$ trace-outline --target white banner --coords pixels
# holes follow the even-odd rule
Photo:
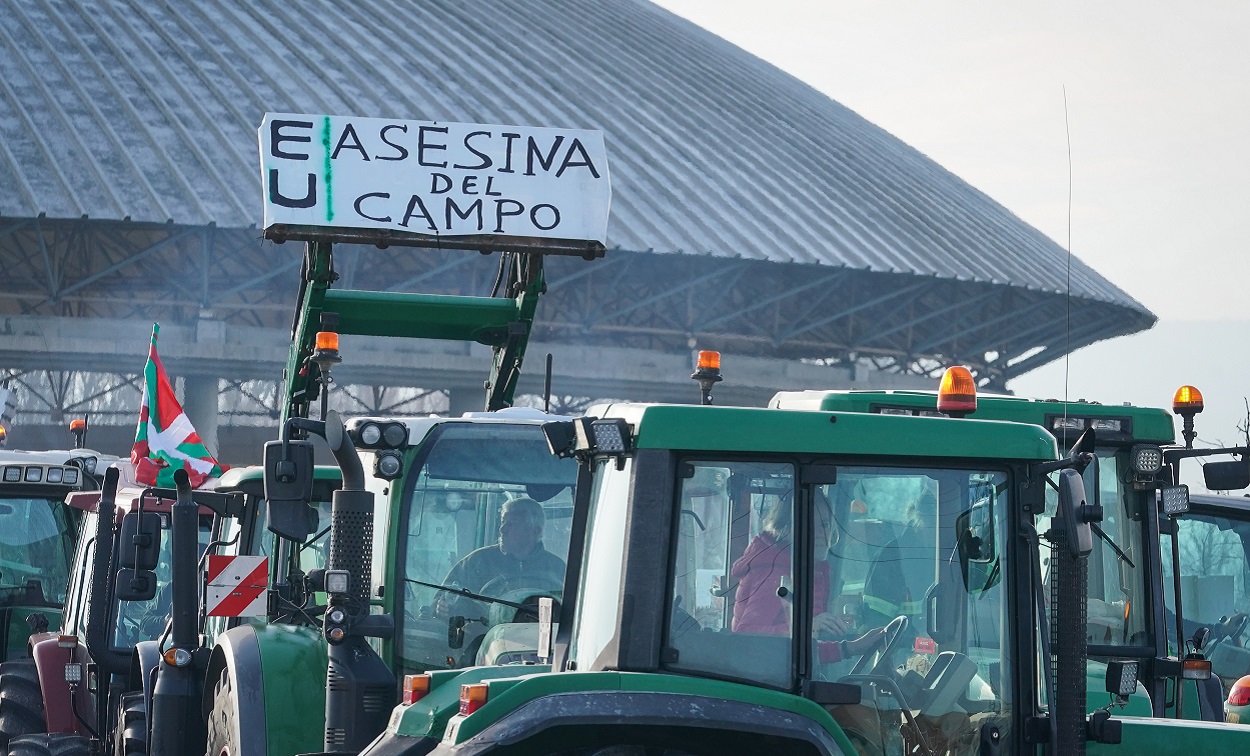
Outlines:
[[[605,243],[611,191],[602,131],[523,127],[317,115],[268,113],[264,117],[259,134],[265,229],[278,225],[379,229],[435,236],[496,235],[531,238],[585,240]]]

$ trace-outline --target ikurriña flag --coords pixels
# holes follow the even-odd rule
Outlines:
[[[219,477],[227,468],[219,463],[207,449],[176,398],[173,386],[158,356],[157,347],[159,324],[154,323],[148,358],[144,371],[144,386],[141,411],[131,455],[137,482],[151,486],[174,488],[173,472],[179,469],[186,469],[192,488],[199,488],[210,477]]]

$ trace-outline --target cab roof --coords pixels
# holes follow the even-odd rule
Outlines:
[[[1172,416],[1166,409],[1125,405],[1106,405],[1095,402],[1067,401],[1052,399],[1037,399],[997,394],[978,393],[977,411],[968,417],[983,420],[998,420],[1039,425],[1050,429],[1057,417],[1121,420],[1125,429],[1121,437],[1105,433],[1111,440],[1150,442],[1167,445],[1175,442],[1175,430]],[[769,403],[771,408],[879,413],[883,410],[907,408],[936,411],[937,392],[913,390],[809,390],[789,392],[778,392]]]
[[[867,414],[863,412],[804,411],[756,408],[621,403],[602,406],[602,418],[623,418],[631,425],[636,448],[677,449],[702,451],[842,454],[995,459],[1037,461],[1058,459],[1055,438],[1037,425],[981,420]]]

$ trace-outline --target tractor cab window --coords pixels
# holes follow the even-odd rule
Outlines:
[[[1103,507],[1103,519],[1098,525],[1107,538],[1094,534],[1093,551],[1089,557],[1089,594],[1087,604],[1087,640],[1091,646],[1124,646],[1147,647],[1154,645],[1148,619],[1149,575],[1142,544],[1144,523],[1143,515],[1153,511],[1153,504],[1148,493],[1133,490],[1131,480],[1126,480],[1124,472],[1129,469],[1128,451],[1099,449],[1097,470],[1092,465],[1083,472],[1087,501],[1097,500]],[[1046,533],[1057,506],[1057,494],[1053,487],[1047,487],[1046,514],[1039,518],[1036,526],[1039,533]],[[1049,550],[1043,547],[1040,551],[1043,575],[1049,578]]]
[[[1223,680],[1226,690],[1241,677],[1250,673],[1250,559],[1250,522],[1207,513],[1191,512],[1178,518],[1182,608],[1185,642],[1203,627],[1210,629],[1204,650],[1215,674]],[[1170,556],[1163,560],[1164,594],[1169,648],[1177,649],[1173,569]],[[1171,555],[1170,536],[1164,536],[1163,554]]]
[[[61,607],[64,602],[75,541],[75,530],[66,513],[68,508],[60,501],[40,498],[0,498],[0,606]]]
[[[162,634],[171,617],[172,605],[172,532],[170,528],[171,516],[167,513],[161,513],[162,532],[157,566],[155,571],[157,590],[153,599],[137,601],[115,601],[111,610],[113,631],[112,648],[119,650],[131,649],[139,641],[158,639]],[[214,517],[210,515],[199,515],[198,553],[201,557],[211,540]]]
[[[661,658],[668,669],[790,690],[798,689],[804,679],[852,684],[862,688],[861,704],[830,707],[832,715],[867,753],[977,752],[981,728],[986,722],[1007,728],[1011,719],[1003,548],[1006,544],[1009,489],[1005,472],[840,465],[826,465],[821,481],[836,476],[836,482],[803,485],[800,465],[777,461],[687,460],[680,471],[667,643]]]
[[[795,467],[788,463],[729,461],[691,461],[683,464],[679,486],[679,505],[667,657],[674,670],[689,670],[786,689],[792,684],[793,620],[796,593],[794,535]]]
[[[416,671],[535,660],[537,647],[537,607],[539,597],[561,598],[570,535],[576,462],[552,456],[539,425],[492,423],[448,423],[433,430],[415,457],[416,468],[406,476],[400,534],[399,657],[405,669]]]
[[[858,684],[863,692],[860,705],[832,708],[833,717],[869,752],[886,754],[924,752],[977,753],[981,728],[988,723],[1005,729],[1011,718],[1007,601],[1004,574],[1009,488],[1006,474],[993,471],[839,466],[836,484],[816,488],[814,528],[817,576],[814,612],[828,612],[826,622],[814,622],[814,678]],[[823,501],[828,501],[835,526],[827,536],[818,525]],[[828,600],[822,603],[821,559],[828,560]]]

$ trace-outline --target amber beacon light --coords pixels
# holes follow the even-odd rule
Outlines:
[[[969,369],[963,366],[952,366],[945,371],[941,380],[938,393],[937,410],[953,417],[960,417],[975,412],[977,407],[976,386],[975,381]]]
[[[1174,394],[1172,406],[1173,412],[1183,418],[1182,434],[1186,443],[1186,448],[1191,448],[1196,435],[1194,427],[1194,416],[1203,411],[1204,407],[1202,394],[1196,387],[1189,385],[1182,385]]]
[[[691,378],[699,383],[701,390],[701,404],[710,406],[713,402],[712,387],[723,379],[720,370],[721,356],[718,351],[702,350],[697,353],[696,368]]]

